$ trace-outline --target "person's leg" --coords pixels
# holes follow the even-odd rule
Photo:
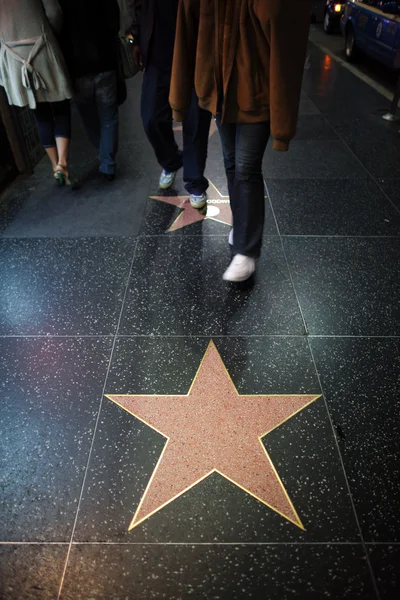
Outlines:
[[[116,167],[116,156],[118,151],[119,125],[119,113],[117,97],[117,78],[115,70],[99,74],[95,78],[95,84],[96,88],[95,93],[97,108],[100,121],[100,145],[99,150],[100,172],[111,177],[115,175]]]
[[[76,93],[74,100],[85,130],[89,140],[98,152],[100,147],[100,122],[97,105],[96,105],[94,77],[89,75],[84,77],[78,78],[75,83]]]
[[[56,102],[52,104],[54,120],[54,134],[56,142],[58,155],[58,164],[64,167],[68,175],[68,159],[71,134],[71,107],[69,99],[61,102]]]
[[[51,104],[46,102],[38,103],[36,109],[33,111],[36,122],[40,140],[49,158],[52,165],[53,171],[55,171],[58,163],[58,155],[56,142],[54,134],[54,117]]]
[[[56,146],[52,147],[46,147],[45,150],[50,161],[52,166],[53,172],[56,170],[58,162],[58,151]]]
[[[236,138],[236,157],[234,187],[233,192],[235,210],[234,215],[234,253],[255,258],[259,257],[261,249],[265,212],[265,192],[262,171],[262,161],[270,135],[270,126],[269,122],[250,124],[238,124]]]
[[[225,170],[227,178],[229,196],[230,200],[230,204],[233,216],[233,222],[235,222],[235,213],[236,209],[235,200],[236,200],[234,192],[235,182],[236,154],[236,136],[237,124],[222,124],[217,118],[217,124],[221,140]]]
[[[208,188],[208,180],[204,177],[204,173],[206,165],[208,146],[209,133],[211,120],[211,113],[200,108],[198,104],[198,99],[194,90],[191,105],[186,119],[183,124],[183,175],[186,189],[188,193],[198,196],[205,194]]]
[[[143,81],[141,107],[141,115],[144,129],[149,141],[153,148],[158,162],[163,169],[170,173],[178,171],[182,166],[182,155],[175,140],[173,129],[172,112],[169,102],[169,93],[171,77],[171,71],[162,71],[151,66],[144,73]]]

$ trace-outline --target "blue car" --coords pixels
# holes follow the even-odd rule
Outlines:
[[[400,0],[393,1],[381,0],[347,0],[343,16],[341,20],[341,29],[345,39],[345,51],[347,60],[351,62],[355,60],[359,51],[364,52],[390,69],[395,70],[400,70]]]

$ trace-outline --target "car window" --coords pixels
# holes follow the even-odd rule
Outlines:
[[[388,3],[389,0],[370,0],[370,4],[373,6],[375,6],[380,9],[381,9],[383,5]],[[396,1],[398,2],[391,2],[389,3],[394,4],[396,3],[400,10],[400,0]]]

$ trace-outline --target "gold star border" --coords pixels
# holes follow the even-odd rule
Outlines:
[[[140,501],[129,526],[128,531],[132,530],[155,514],[186,493],[212,474],[217,473],[244,491],[249,495],[305,532],[305,528],[268,453],[262,441],[270,433],[284,424],[296,415],[319,399],[323,395],[291,394],[239,394],[235,385],[217,348],[212,339],[208,345],[187,394],[105,394],[105,397],[137,419],[161,435],[166,441],[163,449]],[[126,397],[155,397],[155,396],[167,398],[180,397],[189,397],[205,359],[208,349],[212,344],[220,357],[227,376],[229,379],[237,396],[257,397],[264,396],[280,398],[284,398],[291,395],[310,397],[310,401],[285,419],[280,423],[258,437],[260,443],[262,447],[280,486],[299,522],[294,521],[278,510],[217,469],[213,469],[208,473],[143,518],[136,522],[135,521],[137,515],[140,511],[142,504],[151,486],[154,477],[161,462],[168,445],[170,438],[136,414],[123,406],[114,399],[113,396]]]

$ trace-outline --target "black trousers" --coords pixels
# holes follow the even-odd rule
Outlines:
[[[49,148],[56,147],[56,138],[64,138],[71,139],[71,107],[69,99],[60,102],[48,103],[49,102],[38,103],[34,113],[41,142],[44,148]]]
[[[154,150],[157,160],[162,168],[169,172],[178,171],[183,165],[183,176],[186,190],[191,194],[202,194],[208,189],[208,182],[204,175],[206,165],[211,114],[199,108],[197,98],[194,92],[190,109],[183,125],[183,154],[179,149],[174,137],[172,115],[172,111],[169,104],[169,96],[171,77],[171,70],[161,70],[153,66],[149,66],[144,73],[142,92],[141,113],[143,125],[147,136]]]
[[[222,124],[217,120],[222,145],[233,219],[233,225],[234,229],[233,238],[234,243],[233,248],[234,254],[240,254],[256,258],[260,256],[265,215],[265,192],[262,171],[262,161],[270,135],[270,122],[265,122],[250,124]]]

